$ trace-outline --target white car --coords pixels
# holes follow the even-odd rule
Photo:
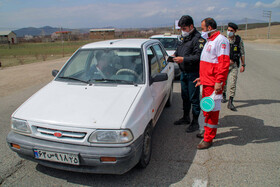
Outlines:
[[[178,35],[172,35],[169,33],[165,33],[167,34],[159,35],[154,35],[149,38],[152,39],[156,39],[160,41],[162,43],[166,50],[169,56],[173,55],[175,52],[177,47],[178,41]],[[178,78],[180,77],[181,72],[178,64],[176,63],[174,63],[175,73],[175,77]]]
[[[152,136],[153,129],[165,105],[170,105],[172,101],[174,70],[173,64],[166,61],[168,55],[159,41],[144,39],[127,39],[125,40],[117,40],[105,41],[88,44],[77,50],[60,71],[56,70],[52,72],[56,78],[24,102],[11,116],[11,131],[7,137],[7,142],[10,148],[23,158],[34,161],[45,166],[65,170],[90,173],[124,174],[137,164],[144,169],[150,161]]]

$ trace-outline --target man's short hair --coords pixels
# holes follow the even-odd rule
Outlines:
[[[216,21],[212,18],[208,17],[210,18],[204,18],[206,19],[202,20],[202,22],[205,21],[205,23],[206,27],[210,26],[214,29],[217,29],[217,25]]]
[[[180,19],[178,23],[178,26],[181,27],[189,26],[194,24],[193,21],[192,17],[188,15],[183,15]]]
[[[238,26],[234,23],[230,22],[229,24],[228,22],[228,27],[230,27],[236,31],[238,28]]]

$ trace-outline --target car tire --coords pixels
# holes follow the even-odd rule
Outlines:
[[[142,168],[146,168],[147,167],[149,163],[151,158],[152,148],[152,125],[149,125],[146,129],[144,133],[143,143],[142,152],[138,165],[138,167]]]
[[[171,87],[169,97],[166,103],[166,107],[170,107],[172,105],[173,95],[173,81]]]

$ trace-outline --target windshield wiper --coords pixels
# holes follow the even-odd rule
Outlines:
[[[104,78],[100,79],[93,79],[89,81],[93,81],[100,82],[98,81],[103,82],[109,82],[122,83],[134,85],[137,85],[135,82],[126,80],[114,79],[107,79]]]
[[[126,80],[122,80],[116,79],[115,81],[117,82],[124,83],[128,84],[137,85],[135,82]]]
[[[67,77],[59,77],[57,78],[67,79],[79,81],[84,83],[89,84],[89,81],[82,80],[74,77],[69,77],[71,76]]]

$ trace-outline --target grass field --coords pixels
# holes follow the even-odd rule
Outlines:
[[[69,56],[75,52],[78,48],[87,43],[93,42],[91,41],[66,42],[62,43],[60,40],[59,42],[41,43],[24,43],[13,45],[8,46],[7,43],[5,46],[4,44],[0,45],[0,61],[3,67],[16,66],[14,65],[26,64],[35,62],[48,60],[53,59],[60,58],[64,56]]]

